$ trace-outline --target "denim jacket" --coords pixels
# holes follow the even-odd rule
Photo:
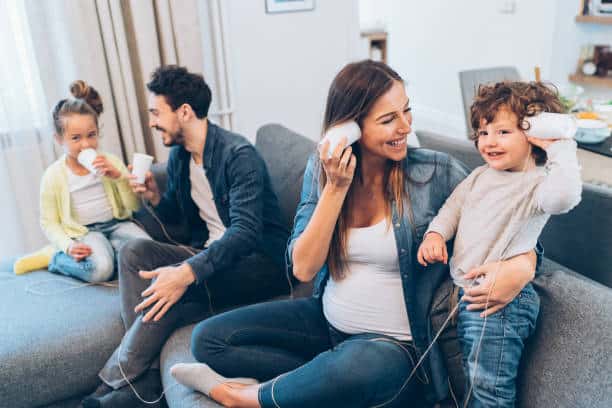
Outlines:
[[[187,260],[196,275],[196,283],[199,284],[220,270],[227,270],[239,259],[255,252],[263,253],[272,259],[280,268],[284,267],[284,253],[289,231],[279,218],[280,208],[264,161],[253,145],[243,137],[219,127],[209,121],[203,156],[203,166],[213,194],[216,209],[226,229],[222,237],[214,242],[207,248]],[[191,196],[191,188],[189,166],[191,155],[183,146],[176,146],[171,149],[167,165],[167,189],[155,210],[163,222],[178,223],[185,221],[189,228],[191,237],[190,245],[195,248],[204,248],[209,233],[205,222],[201,219],[198,208]]]
[[[423,149],[409,149],[407,157],[403,162],[407,183],[407,191],[409,199],[405,199],[403,215],[399,217],[395,201],[392,205],[392,219],[399,260],[401,277],[405,302],[414,343],[420,358],[433,338],[429,315],[434,292],[444,279],[448,279],[449,273],[447,265],[437,263],[425,268],[416,261],[416,253],[428,225],[455,187],[467,176],[468,172],[464,165],[446,154]],[[295,241],[305,229],[316,207],[320,192],[319,182],[320,166],[317,158],[313,155],[309,160],[305,172],[300,202],[298,206],[293,229],[286,255],[289,271],[292,271],[292,252]],[[423,362],[423,369],[426,380],[426,397],[432,402],[444,399],[448,392],[447,374],[443,357],[438,345],[434,345]],[[315,277],[313,297],[321,299],[329,275],[328,266],[324,265]]]

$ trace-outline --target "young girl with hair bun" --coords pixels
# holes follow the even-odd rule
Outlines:
[[[40,187],[40,221],[42,229],[54,248],[48,267],[49,271],[78,278],[87,282],[103,282],[113,278],[116,254],[123,243],[132,238],[149,238],[147,234],[131,220],[132,213],[139,208],[138,199],[131,189],[127,178],[128,170],[118,157],[98,150],[99,138],[99,116],[103,110],[103,105],[97,90],[78,79],[70,85],[71,97],[58,101],[52,112],[56,140],[63,148],[64,154],[45,171]],[[94,149],[95,157],[91,163],[91,171],[78,161],[79,154],[86,149]]]

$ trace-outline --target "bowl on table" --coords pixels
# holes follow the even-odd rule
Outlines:
[[[577,124],[578,128],[574,137],[577,142],[591,144],[600,143],[609,137],[611,132],[606,122],[601,120],[593,119],[578,119]]]

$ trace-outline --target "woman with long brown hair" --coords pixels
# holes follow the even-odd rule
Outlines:
[[[422,149],[407,149],[407,137],[411,132],[412,116],[403,81],[397,73],[381,62],[363,61],[346,65],[338,74],[330,87],[322,131],[347,121],[356,121],[362,133],[361,139],[352,146],[338,145],[331,154],[327,141],[310,159],[305,172],[302,192],[287,253],[288,266],[297,279],[306,282],[315,279],[313,298],[271,302],[245,307],[213,317],[199,324],[193,332],[192,350],[196,359],[204,364],[180,364],[173,367],[172,374],[181,382],[208,395],[227,407],[420,407],[444,399],[448,392],[447,376],[441,352],[435,345],[426,353],[434,335],[429,320],[430,307],[435,290],[449,273],[444,264],[431,265],[426,272],[416,260],[416,251],[426,227],[455,187],[468,174],[463,166],[447,155]],[[535,256],[532,252],[507,261],[501,270],[513,272],[498,275],[489,306],[506,303],[534,276]],[[484,308],[480,301],[489,288],[486,280],[477,291],[466,292],[465,301],[475,301],[473,308]]]

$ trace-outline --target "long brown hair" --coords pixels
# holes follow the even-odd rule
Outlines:
[[[402,78],[393,70],[383,63],[369,60],[347,64],[335,77],[330,87],[327,99],[322,129],[323,133],[335,125],[352,120],[356,121],[360,128],[363,128],[363,121],[370,111],[375,102],[392,87],[395,82],[403,82]],[[327,263],[332,277],[337,281],[344,277],[346,262],[346,250],[351,209],[354,203],[354,183],[363,182],[361,168],[361,150],[358,144],[354,144],[353,151],[357,160],[355,174],[335,226],[328,254]],[[402,162],[397,162],[389,160],[385,170],[384,180],[387,209],[387,219],[391,220],[391,202],[395,201],[401,215],[403,211],[403,199],[406,194]],[[320,162],[320,183],[321,189],[326,183],[326,174]]]

